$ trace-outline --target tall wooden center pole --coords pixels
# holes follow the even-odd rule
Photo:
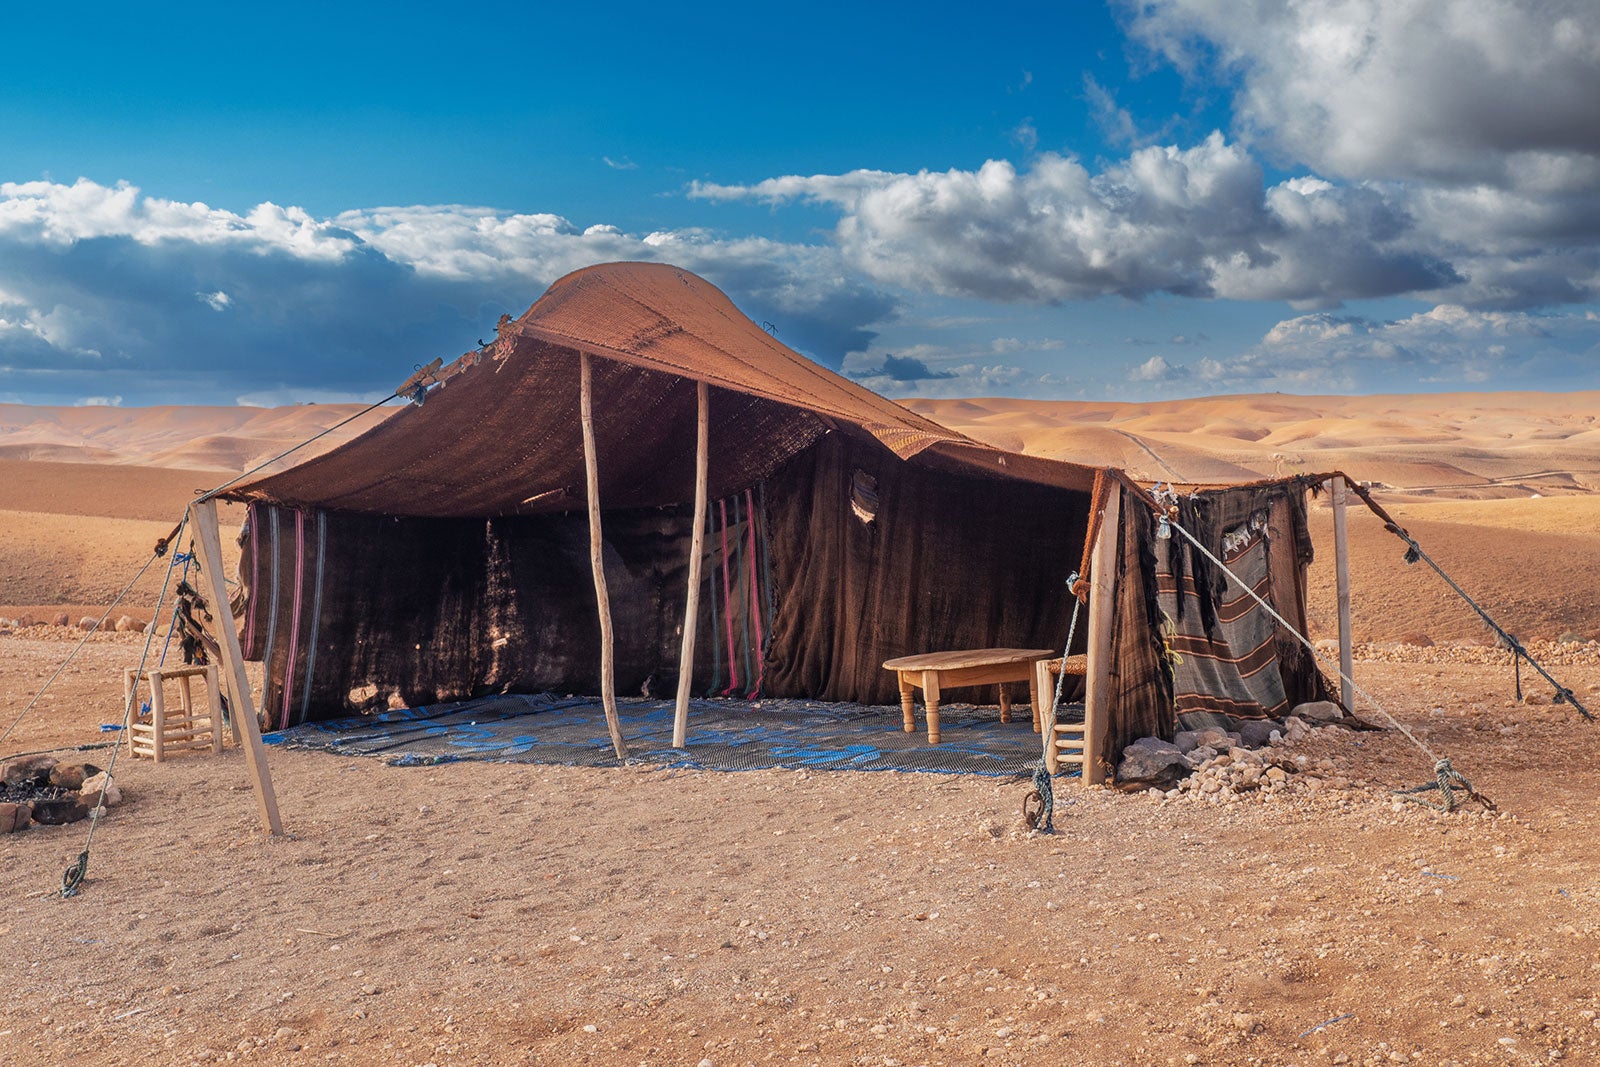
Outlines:
[[[686,611],[683,631],[672,746],[683,749],[686,745],[687,721],[693,669],[708,504],[709,386],[700,381],[697,386],[696,476],[693,527],[690,552]]]
[[[1351,625],[1351,596],[1347,536],[1346,483],[1342,475],[1331,478],[1334,525],[1339,650],[1341,703],[1347,711],[1353,712],[1353,655]]]
[[[218,518],[214,499],[205,498],[190,504],[189,517],[200,565],[202,583],[211,606],[222,662],[219,674],[229,695],[232,721],[236,736],[241,737],[263,830],[274,836],[281,835],[283,830],[249,682],[244,670],[244,659],[230,608],[230,600],[224,577]]]
[[[599,615],[601,647],[601,694],[606,719],[617,759],[624,760],[629,756],[620,728],[615,693],[614,654],[614,631],[604,570],[597,462],[592,409],[592,378],[591,357],[586,353],[580,353],[580,416],[585,467],[591,562]]]
[[[1082,778],[1085,785],[1103,784],[1106,776],[1101,760],[1108,719],[1117,554],[1120,549],[1119,521],[1122,487],[1113,481],[1108,492],[1091,560],[1091,588],[1089,606],[1084,744]]]

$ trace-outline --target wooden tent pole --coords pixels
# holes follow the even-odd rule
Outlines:
[[[592,408],[592,379],[591,356],[580,351],[580,416],[586,477],[586,490],[590,543],[590,554],[600,625],[601,653],[601,694],[606,719],[616,755],[619,760],[627,759],[628,751],[621,732],[616,703],[614,663],[614,633],[603,561],[602,537],[597,464]]]
[[[1341,703],[1347,711],[1353,711],[1353,656],[1351,622],[1351,596],[1347,537],[1346,484],[1342,475],[1331,478],[1334,530],[1338,623],[1339,662],[1341,671],[1340,688]]]
[[[1101,757],[1108,721],[1117,553],[1120,549],[1119,523],[1122,487],[1114,481],[1108,492],[1092,555],[1087,648],[1087,664],[1084,742],[1082,777],[1084,785],[1103,784],[1106,777]]]
[[[205,591],[211,607],[222,661],[220,675],[229,694],[233,725],[236,735],[241,735],[263,830],[274,836],[282,835],[283,830],[249,682],[244,670],[244,659],[232,615],[223,569],[218,517],[214,499],[206,498],[191,503],[189,520],[195,532],[194,540]]]
[[[709,408],[709,386],[704,382],[697,382],[696,480],[693,526],[689,564],[687,602],[683,630],[672,747],[686,748],[687,720],[693,670],[708,502]]]

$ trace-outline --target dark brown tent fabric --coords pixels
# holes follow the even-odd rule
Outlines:
[[[759,481],[832,428],[854,429],[903,459],[930,453],[951,467],[1066,488],[1088,488],[1093,469],[1005,452],[946,429],[794,353],[747,318],[717,288],[687,272],[659,264],[623,263],[587,268],[559,280],[519,321],[503,323],[497,342],[454,363],[421,405],[407,408],[346,445],[290,469],[242,483],[225,495],[234,499],[395,515],[480,517],[561,512],[583,508],[583,470],[578,419],[578,352],[593,355],[600,498],[607,509],[681,504],[692,497],[697,381],[711,384],[710,481],[713,496],[733,494]]]
[[[1174,733],[1172,670],[1161,641],[1160,614],[1155,595],[1156,585],[1155,524],[1150,512],[1140,501],[1125,496],[1120,510],[1115,599],[1111,638],[1113,653],[1107,703],[1107,727],[1099,757],[1109,774],[1114,772],[1124,748],[1140,738],[1150,736],[1171,740]]]
[[[970,474],[950,475],[917,461],[902,463],[872,444],[834,433],[768,483],[778,607],[767,665],[772,692],[878,704],[898,702],[897,681],[881,667],[886,659],[930,650],[1002,647],[1058,647],[1066,637],[1072,602],[1064,581],[1080,560],[1087,522],[1088,494]],[[850,494],[858,472],[872,478],[877,494],[876,515],[869,524],[854,516]]]
[[[952,475],[894,458],[873,439],[831,432],[763,483],[713,503],[710,510],[696,653],[696,692],[712,695],[769,695],[890,704],[898,702],[897,684],[881,666],[884,659],[937,647],[1050,647],[1064,638],[1070,603],[1063,580],[1081,554],[1087,495],[975,473]],[[239,573],[250,594],[242,631],[247,656],[267,664],[263,710],[272,729],[347,714],[352,707],[377,706],[392,695],[412,706],[497,692],[595,692],[599,682],[597,627],[583,514],[466,519],[393,518],[324,510],[307,511],[252,504]],[[616,632],[618,691],[666,693],[675,689],[690,537],[686,508],[607,511],[604,548]],[[871,523],[857,517],[855,496],[864,474],[873,486]]]

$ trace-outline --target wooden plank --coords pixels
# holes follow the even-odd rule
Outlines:
[[[1056,651],[1049,649],[1024,649],[1000,648],[996,649],[975,649],[926,653],[900,657],[885,661],[884,668],[888,670],[916,670],[938,669],[944,671],[972,667],[985,667],[1009,664],[1029,663],[1042,658],[1052,658]]]
[[[696,476],[692,535],[689,564],[687,603],[683,631],[674,724],[673,747],[683,749],[686,745],[688,707],[691,688],[703,564],[705,530],[708,509],[709,385],[700,381],[697,386]]]
[[[1083,772],[1083,782],[1086,786],[1104,783],[1106,775],[1100,758],[1106,732],[1108,717],[1114,607],[1116,590],[1115,573],[1117,553],[1120,548],[1119,526],[1122,488],[1113,482],[1108,492],[1091,559],[1091,587],[1089,605],[1088,657]]]
[[[1056,709],[1054,676],[1050,670],[1047,661],[1041,660],[1034,663],[1035,678],[1034,683],[1040,710],[1040,730],[1043,740],[1043,757],[1048,773],[1055,775],[1059,766],[1059,754],[1055,741]]]
[[[580,352],[580,417],[586,477],[586,489],[590,542],[590,556],[599,617],[601,646],[601,694],[606,720],[617,758],[624,761],[629,755],[621,732],[615,697],[614,633],[604,566],[596,449],[592,409],[592,379],[591,356]]]
[[[1351,595],[1347,535],[1346,484],[1343,476],[1335,476],[1332,480],[1332,493],[1336,574],[1341,703],[1347,711],[1353,712],[1353,649],[1351,627]]]
[[[201,581],[212,609],[222,662],[221,674],[230,696],[234,727],[241,737],[263,829],[276,837],[284,832],[268,767],[251,690],[244,668],[244,659],[229,606],[230,600],[224,577],[219,527],[215,501],[206,497],[190,505],[189,518],[201,570]]]

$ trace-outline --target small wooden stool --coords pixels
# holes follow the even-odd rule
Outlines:
[[[1050,649],[976,649],[907,656],[885,661],[884,669],[897,673],[902,701],[903,727],[906,733],[914,732],[914,691],[918,686],[924,690],[929,744],[940,742],[939,706],[943,688],[1000,683],[1001,722],[1010,722],[1010,698],[1006,683],[1025,680],[1029,685],[1035,733],[1040,730],[1040,694],[1035,679],[1035,663],[1054,655]]]
[[[127,739],[130,755],[135,757],[148,755],[157,763],[162,762],[167,749],[198,750],[208,748],[214,753],[222,751],[222,719],[217,672],[213,664],[150,669],[144,672],[150,688],[150,723],[131,720]],[[124,701],[133,701],[138,672],[133,668],[124,668]],[[177,710],[168,710],[164,685],[169,679],[177,683],[179,706]],[[203,678],[205,685],[205,705],[197,710],[191,683],[196,678]]]

